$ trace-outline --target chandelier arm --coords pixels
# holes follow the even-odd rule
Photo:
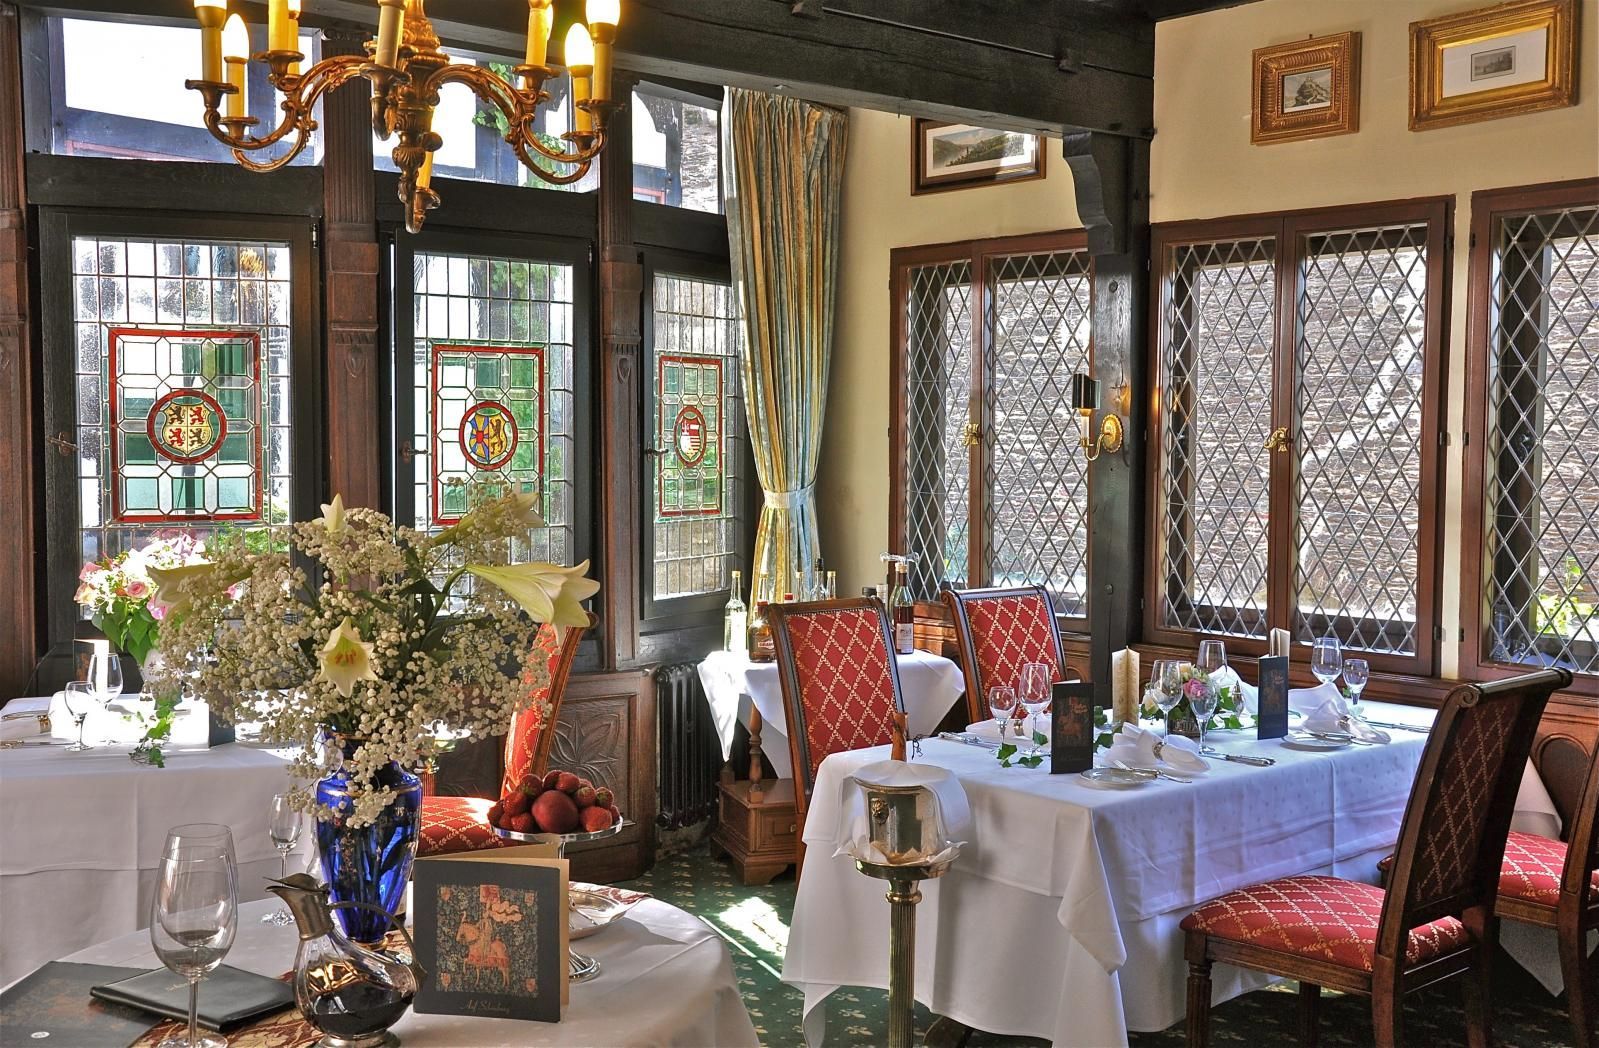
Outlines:
[[[523,164],[533,170],[546,182],[561,185],[575,183],[586,174],[590,162],[604,148],[604,133],[597,133],[588,147],[569,153],[546,146],[534,129],[538,102],[545,94],[520,91],[491,70],[482,67],[452,64],[439,69],[428,78],[427,85],[436,95],[438,87],[451,82],[464,84],[485,102],[497,108],[507,121],[510,129],[504,137]],[[564,176],[545,171],[537,166],[527,151],[528,146],[552,162],[579,166],[580,170]]]
[[[575,165],[574,170],[565,175],[557,174],[539,166],[533,156],[528,152],[525,140],[519,137],[507,136],[506,140],[522,164],[537,175],[544,182],[555,185],[567,185],[577,182],[587,174],[591,166],[590,159],[562,161]],[[538,143],[535,138],[532,143],[537,147]]]
[[[317,123],[313,115],[315,106],[322,94],[345,83],[360,73],[367,60],[364,56],[332,56],[315,64],[303,76],[273,75],[270,79],[283,96],[280,107],[285,114],[278,126],[265,135],[257,136],[242,132],[234,133],[223,127],[226,121],[217,108],[208,104],[204,124],[213,136],[231,149],[236,160],[250,170],[260,172],[275,170],[290,161],[302,151]],[[274,145],[291,133],[296,136],[293,148],[285,156],[263,163],[248,160],[245,154]]]
[[[520,124],[514,125],[505,137],[505,141],[520,153],[524,145],[530,146],[541,155],[554,162],[566,164],[585,164],[596,156],[603,149],[604,137],[603,132],[596,135],[594,141],[589,148],[570,153],[560,151],[546,145],[533,127],[533,117],[530,113]]]

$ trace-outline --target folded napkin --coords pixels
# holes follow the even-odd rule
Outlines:
[[[1342,696],[1336,687],[1329,683],[1301,689],[1290,689],[1288,695],[1288,704],[1290,709],[1302,714],[1306,714],[1331,700],[1341,700]]]
[[[967,727],[967,732],[985,741],[993,743],[1006,742],[1031,745],[1031,725],[1030,721],[1010,722],[1003,739],[1001,739],[998,723],[991,719],[974,723]],[[1051,717],[1042,714],[1037,721],[1037,730],[1047,737],[1051,734]]]
[[[1152,769],[1164,766],[1185,772],[1208,772],[1208,765],[1198,752],[1198,747],[1193,741],[1181,736],[1162,737],[1135,724],[1124,722],[1104,757],[1106,764],[1114,765],[1118,760],[1134,768]],[[1160,756],[1156,757],[1156,746],[1163,743]]]
[[[836,830],[834,855],[845,855],[876,863],[885,863],[888,859],[871,840],[865,785],[890,786],[919,786],[927,788],[933,794],[930,803],[920,813],[924,820],[941,816],[946,839],[941,849],[926,862],[939,862],[954,858],[971,834],[972,818],[964,789],[954,774],[946,769],[932,765],[901,761],[885,760],[864,765],[843,779],[840,786],[841,816]]]
[[[1385,732],[1372,727],[1350,712],[1347,702],[1339,695],[1328,699],[1306,712],[1302,726],[1304,730],[1318,732],[1346,733],[1361,741],[1387,744],[1392,738]]]
[[[1253,716],[1258,713],[1258,689],[1244,681],[1230,665],[1212,673],[1210,679],[1217,688],[1230,687],[1234,695],[1239,698],[1245,709]]]
[[[50,698],[17,698],[5,704],[0,711],[0,741],[11,741],[36,737],[44,734],[45,727],[49,722]]]

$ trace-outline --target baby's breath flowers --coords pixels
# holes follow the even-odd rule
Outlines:
[[[455,526],[432,536],[399,526],[377,511],[345,507],[337,496],[317,519],[291,525],[290,552],[253,553],[238,538],[214,542],[205,564],[155,574],[155,598],[168,610],[161,643],[168,663],[160,672],[198,693],[225,721],[259,721],[264,742],[303,747],[290,768],[296,780],[311,781],[322,775],[321,737],[332,734],[359,743],[344,764],[355,789],[352,825],[365,825],[393,799],[392,791],[366,785],[390,760],[409,765],[426,753],[439,722],[471,738],[504,731],[512,716],[548,684],[548,667],[533,642],[540,623],[574,627],[588,622],[580,603],[598,592],[598,584],[584,577],[588,561],[570,568],[542,563],[512,563],[512,552],[540,522],[530,495],[475,498],[472,510]],[[292,791],[302,810],[315,810],[310,786]]]

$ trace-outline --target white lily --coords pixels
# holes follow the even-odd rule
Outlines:
[[[333,683],[341,696],[348,698],[352,693],[355,683],[362,680],[377,680],[378,677],[372,664],[373,643],[362,641],[359,633],[347,615],[337,628],[331,632],[318,657],[320,668],[319,676]]]
[[[327,504],[321,504],[321,520],[326,531],[331,534],[341,533],[346,528],[346,513],[341,494],[335,494],[331,503]]]
[[[471,564],[465,566],[466,571],[498,587],[519,604],[535,621],[560,626],[586,626],[589,618],[580,603],[598,593],[599,583],[585,577],[590,563],[586,560],[570,568],[542,562],[496,566]]]
[[[197,598],[220,592],[240,581],[242,577],[224,578],[213,563],[199,562],[191,564],[168,568],[148,568],[148,575],[154,589],[149,602],[159,606],[163,615],[185,614]]]

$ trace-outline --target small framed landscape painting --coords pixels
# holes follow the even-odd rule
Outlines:
[[[1356,32],[1345,33],[1266,47],[1253,51],[1253,84],[1251,141],[1256,144],[1269,144],[1357,132],[1359,122],[1360,34]]]
[[[1423,130],[1575,105],[1576,98],[1576,0],[1512,0],[1501,5],[1410,23],[1410,129]]]
[[[917,118],[914,125],[912,195],[1041,178],[1046,172],[1041,136]]]

